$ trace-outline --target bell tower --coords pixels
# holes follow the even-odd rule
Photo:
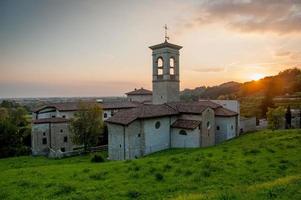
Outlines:
[[[153,99],[153,104],[161,104],[169,102],[175,102],[180,100],[179,93],[180,88],[179,69],[179,50],[183,47],[170,43],[166,40],[170,38],[168,38],[165,32],[165,40],[163,43],[149,47],[152,51],[152,57],[153,77],[152,81]],[[165,30],[166,32],[167,28],[165,25]]]

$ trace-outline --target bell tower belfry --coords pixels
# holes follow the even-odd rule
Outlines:
[[[166,42],[156,45],[148,47],[152,50],[152,57],[153,77],[152,81],[153,99],[153,104],[161,104],[169,102],[175,102],[180,100],[179,93],[180,88],[179,69],[179,50],[183,47],[170,43],[166,40],[170,38],[168,38],[165,31],[165,41]],[[165,25],[165,30],[168,28]]]

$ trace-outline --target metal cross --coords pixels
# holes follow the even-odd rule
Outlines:
[[[168,39],[169,41],[169,36],[168,38],[167,33],[168,28],[166,24],[165,25],[163,28],[165,29],[165,41],[166,43]]]

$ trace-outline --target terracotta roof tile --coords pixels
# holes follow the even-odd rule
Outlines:
[[[107,120],[106,121],[106,122],[119,124],[126,125],[130,124],[132,122],[137,119],[151,118],[158,117],[176,115],[178,114],[178,112],[172,108],[164,104],[160,105],[143,105],[136,108],[134,108],[118,112],[112,117]]]
[[[170,126],[173,128],[189,129],[192,130],[198,127],[201,123],[201,121],[195,120],[179,119],[178,119]]]
[[[239,114],[235,112],[225,108],[221,107],[220,107],[216,109],[215,110],[215,115],[218,116],[229,117],[236,116]]]
[[[128,95],[152,95],[152,91],[142,88],[138,89],[136,89],[130,92],[126,93]]]

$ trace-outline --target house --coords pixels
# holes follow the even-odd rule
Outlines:
[[[118,160],[133,159],[158,151],[170,148],[202,147],[211,146],[223,141],[234,137],[238,135],[238,120],[239,113],[226,108],[219,104],[211,101],[185,102],[180,102],[179,93],[180,84],[179,61],[179,51],[182,47],[168,42],[164,42],[150,47],[152,51],[153,63],[152,85],[153,89],[152,104],[142,104],[134,108],[121,111],[117,113],[106,121],[108,128],[108,136],[109,158],[113,160]]]
[[[150,103],[152,102],[152,91],[142,88],[138,89],[137,89],[135,88],[133,91],[129,92],[126,93],[128,101],[133,102]]]

